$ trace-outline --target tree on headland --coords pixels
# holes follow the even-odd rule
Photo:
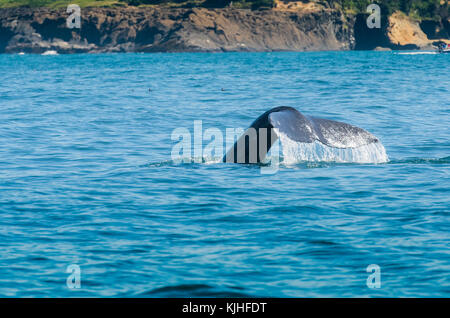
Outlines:
[[[435,19],[439,17],[447,18],[449,16],[450,0],[55,0],[0,0],[0,7],[18,7],[22,6],[31,7],[64,7],[71,3],[76,3],[83,7],[127,5],[134,6],[149,5],[184,8],[198,7],[213,8],[219,8],[232,7],[238,9],[269,9],[275,6],[275,1],[292,2],[316,2],[332,8],[341,8],[347,12],[356,14],[361,13],[366,13],[366,9],[369,4],[375,3],[380,5],[383,14],[391,15],[394,11],[400,11],[415,18],[422,19]]]
[[[274,0],[119,0],[133,6],[142,5],[161,5],[175,7],[195,7],[218,8],[222,8],[229,7],[232,2],[232,7],[237,8],[255,9],[266,8],[272,8],[274,4]]]
[[[331,6],[335,6],[337,5],[348,11],[352,11],[355,13],[364,13],[368,5],[374,3],[379,4],[383,12],[389,15],[396,11],[400,11],[406,14],[420,18],[433,18],[446,12],[448,15],[449,6],[449,2],[440,0],[328,0]]]

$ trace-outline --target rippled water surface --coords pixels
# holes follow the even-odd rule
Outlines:
[[[171,296],[249,296],[312,297],[397,296],[450,297],[450,178],[449,173],[450,161],[450,55],[401,55],[390,52],[329,52],[320,53],[137,54],[36,56],[0,55],[0,295],[33,297],[114,296],[162,297]],[[193,134],[194,120],[202,120],[203,128],[246,127],[264,111],[279,105],[292,106],[306,114],[342,121],[367,129],[383,142],[390,161],[383,164],[305,162],[280,166],[276,174],[261,174],[260,166],[214,163],[186,163],[177,165],[171,159],[173,129],[185,127]],[[81,288],[75,291],[66,286],[67,268],[71,263],[81,267]],[[381,289],[369,289],[366,285],[368,264],[378,264],[381,269]]]

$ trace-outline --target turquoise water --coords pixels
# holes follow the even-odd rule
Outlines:
[[[27,297],[141,296],[146,297],[188,296],[361,297],[391,296],[450,297],[450,182],[450,102],[449,55],[405,55],[389,52],[326,52],[315,53],[135,54],[34,56],[0,55],[0,295]],[[292,106],[305,114],[343,121],[367,129],[383,142],[390,162],[378,164],[317,162],[282,163],[273,175],[261,175],[259,166],[215,163],[174,163],[170,153],[176,143],[170,138],[174,129],[181,127],[193,132],[194,120],[202,120],[203,128],[246,127],[264,111],[279,105]],[[368,288],[366,267],[375,263],[381,268],[381,289]],[[67,287],[67,267],[72,263],[81,267],[81,289]]]

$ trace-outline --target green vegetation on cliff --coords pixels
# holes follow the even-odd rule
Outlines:
[[[130,5],[160,5],[172,7],[195,7],[218,8],[231,7],[235,8],[250,9],[272,8],[274,4],[275,0],[119,0]]]
[[[449,2],[440,0],[362,0],[329,0],[328,2],[333,6],[341,6],[346,11],[357,13],[361,13],[365,12],[368,5],[372,3],[379,4],[383,12],[389,15],[396,11],[400,11],[410,16],[417,18],[434,18],[438,16],[445,17],[449,17]]]
[[[122,6],[126,5],[118,0],[55,0],[0,0],[0,8],[23,7],[30,7],[34,8],[38,7],[59,8],[67,7],[70,4],[77,4],[81,7],[101,7]]]
[[[251,9],[267,9],[273,7],[274,1],[272,0],[208,0],[55,0],[0,0],[0,8],[15,7],[43,7],[58,8],[65,7],[69,4],[77,4],[81,7],[101,7],[124,6],[128,5],[133,6],[153,6],[176,7],[186,8],[193,7],[221,8],[230,6],[234,8]]]
[[[186,8],[193,7],[220,8],[226,7],[256,9],[267,9],[274,6],[276,0],[58,0],[54,1],[50,0],[0,0],[0,7],[17,7],[21,6],[34,7],[46,7],[57,8],[64,7],[72,3],[78,4],[82,7],[89,7],[132,6],[153,6],[182,7]],[[395,11],[401,11],[408,15],[418,19],[434,19],[438,17],[449,17],[449,1],[445,0],[328,0],[324,1],[316,0],[310,0],[310,2],[317,2],[335,8],[340,8],[349,13],[365,13],[368,5],[372,3],[376,3],[380,5],[383,13],[389,15]],[[291,2],[296,0],[284,0],[284,2]],[[302,0],[303,3],[308,1]]]

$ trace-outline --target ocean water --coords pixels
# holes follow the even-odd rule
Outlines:
[[[450,56],[425,54],[400,54],[393,52],[315,52],[309,53],[137,54],[65,55],[0,55],[0,296],[39,297],[238,297],[450,297],[450,97]],[[281,105],[294,107],[305,114],[342,121],[364,128],[380,139],[389,158],[387,163],[334,162],[303,152],[303,157],[279,163],[274,174],[261,174],[261,166],[217,163],[192,154],[192,160],[177,165],[170,154],[177,143],[171,137],[175,129],[184,128],[194,135],[194,121],[202,121],[203,132],[209,128],[246,127],[265,110]],[[367,267],[373,263],[380,267],[381,288],[369,288]],[[80,266],[80,288],[73,288],[73,276],[66,271],[72,265]]]

